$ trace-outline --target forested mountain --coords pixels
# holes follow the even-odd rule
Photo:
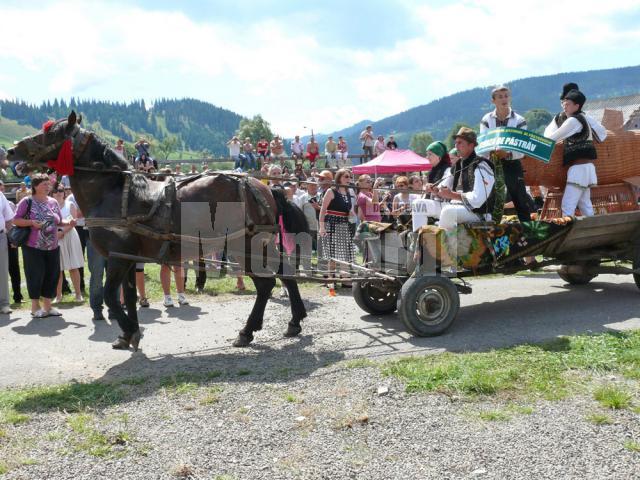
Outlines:
[[[129,141],[135,141],[137,136],[148,135],[160,140],[170,135],[177,136],[183,149],[199,151],[206,150],[214,154],[224,154],[227,150],[224,143],[236,132],[240,121],[243,117],[235,113],[195,99],[159,99],[149,109],[143,100],[128,103],[88,100],[77,100],[73,98],[68,103],[64,100],[47,101],[38,106],[28,104],[23,101],[0,100],[2,116],[39,129],[47,118],[57,119],[67,116],[72,109],[83,114],[86,124],[100,133],[106,132]]]
[[[333,133],[334,137],[344,135],[353,153],[360,153],[360,143],[358,136],[364,124],[371,123],[375,134],[394,134],[400,138],[399,143],[402,148],[407,148],[412,133],[423,131],[430,132],[435,139],[444,139],[454,124],[461,122],[477,128],[481,118],[487,112],[493,109],[490,99],[491,85],[457,93],[374,122],[361,122],[351,127]],[[574,72],[515,80],[507,83],[512,90],[514,108],[521,114],[533,109],[543,109],[555,113],[560,110],[559,96],[563,84],[572,81],[578,83],[581,89],[590,100],[640,93],[640,66],[581,72]],[[326,135],[317,135],[322,142]]]

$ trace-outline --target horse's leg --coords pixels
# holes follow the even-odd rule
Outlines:
[[[291,307],[292,318],[288,324],[287,330],[285,333],[285,337],[296,337],[302,330],[300,323],[307,315],[306,308],[301,297],[298,286],[297,281],[292,279],[281,279],[282,283],[288,291]]]
[[[139,325],[137,313],[137,300],[136,275],[135,262],[129,269],[122,285],[128,319],[130,324],[136,327],[136,330],[131,337],[129,343],[135,352],[138,350],[138,346],[141,338],[141,333],[139,329]]]
[[[306,309],[302,300],[296,280],[292,279],[281,279],[281,282],[287,290],[289,296],[291,307],[292,318],[288,324],[287,330],[285,333],[285,337],[294,337],[298,335],[302,329],[300,324],[301,320],[307,316]],[[285,257],[281,255],[278,274],[288,274],[295,273],[289,261]]]
[[[121,259],[109,258],[107,265],[107,271],[104,289],[104,299],[106,304],[116,319],[123,333],[112,344],[113,349],[128,349],[130,343],[134,343],[134,349],[137,349],[137,343],[139,343],[140,335],[137,317],[132,320],[124,311],[120,302],[119,293],[119,289],[128,275],[130,270],[136,266],[134,262]],[[123,286],[127,292],[128,290],[127,286]]]
[[[264,315],[264,311],[272,290],[275,285],[275,278],[271,277],[260,277],[250,276],[256,288],[257,294],[254,305],[245,325],[240,331],[236,340],[234,341],[233,346],[238,347],[248,346],[254,337],[252,333],[262,329]]]

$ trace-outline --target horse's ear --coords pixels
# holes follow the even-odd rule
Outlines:
[[[78,117],[77,122],[78,126],[79,125],[82,123],[83,117],[81,113]]]
[[[76,114],[74,110],[72,110],[67,120],[67,128],[72,127],[76,124],[77,120],[77,118]]]

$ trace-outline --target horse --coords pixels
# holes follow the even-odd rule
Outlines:
[[[223,249],[253,281],[257,294],[252,310],[234,342],[235,347],[247,347],[254,339],[254,333],[262,329],[265,308],[279,274],[291,302],[291,318],[284,336],[295,337],[302,331],[301,322],[307,315],[295,278],[292,274],[282,275],[287,266],[275,241],[285,231],[293,234],[309,232],[306,218],[300,209],[288,200],[282,189],[271,189],[256,179],[241,174],[206,173],[175,181],[172,176],[162,181],[130,170],[130,165],[98,136],[81,127],[82,118],[72,111],[67,118],[51,122],[39,132],[18,142],[7,152],[7,160],[13,169],[35,170],[49,166],[59,167],[61,149],[71,146],[73,174],[69,176],[71,189],[80,208],[85,216],[91,241],[99,253],[108,258],[103,300],[115,317],[122,332],[111,345],[115,349],[138,351],[141,336],[136,307],[135,262],[140,257],[174,265]],[[127,313],[120,304],[119,287],[122,285]]]

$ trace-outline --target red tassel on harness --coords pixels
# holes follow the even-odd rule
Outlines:
[[[60,175],[73,175],[74,171],[73,158],[73,148],[71,139],[66,139],[63,143],[58,155],[57,159],[55,161],[51,160],[46,163],[51,168],[52,168]]]
[[[55,123],[53,120],[49,120],[43,124],[42,129],[46,134],[49,130]]]

